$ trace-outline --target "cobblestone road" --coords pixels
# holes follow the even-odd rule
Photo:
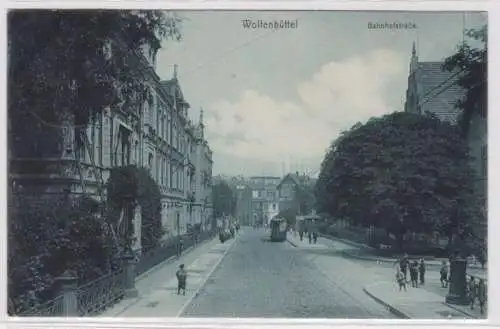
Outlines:
[[[324,269],[320,269],[311,258],[288,243],[274,243],[267,241],[268,233],[261,230],[255,231],[247,227],[199,294],[185,310],[183,317],[276,317],[299,318],[394,318],[387,310],[362,293],[362,286],[343,286],[325,275]]]

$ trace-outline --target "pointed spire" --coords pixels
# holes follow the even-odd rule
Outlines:
[[[174,64],[174,68],[173,77],[175,79],[177,79],[178,71],[178,64]]]
[[[412,56],[416,56],[416,46],[415,41],[413,41],[412,50]]]
[[[202,127],[204,125],[203,120],[203,113],[204,115],[203,107],[200,107],[200,114],[199,123]]]

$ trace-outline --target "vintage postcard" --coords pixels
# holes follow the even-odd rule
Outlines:
[[[487,319],[488,312],[487,183],[487,12],[474,12],[95,10],[9,10],[8,15],[8,315],[14,317],[174,318],[443,319]]]

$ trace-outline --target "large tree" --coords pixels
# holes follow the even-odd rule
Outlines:
[[[221,181],[212,187],[212,194],[214,211],[214,215],[216,218],[220,217],[224,215],[235,215],[236,205],[236,197],[233,191],[229,185],[225,181]]]
[[[124,106],[139,108],[148,95],[144,80],[137,64],[137,54],[154,55],[160,47],[162,39],[170,37],[180,40],[179,19],[163,11],[100,10],[11,10],[8,15],[8,102],[10,137],[9,141],[11,151],[15,157],[32,158],[56,157],[61,155],[61,127],[83,128],[107,108],[118,109]],[[30,168],[35,171],[43,168]]]
[[[461,137],[458,128],[431,116],[423,116],[400,112],[369,120],[366,124],[353,127],[332,144],[323,161],[316,190],[320,211],[325,211],[337,218],[345,218],[356,224],[371,225],[386,229],[397,236],[399,244],[403,234],[408,231],[427,233],[437,230],[450,236],[462,232],[476,210],[472,186],[473,177],[466,146]]]
[[[470,122],[474,115],[478,115],[484,118],[487,118],[487,62],[488,58],[487,35],[487,24],[481,28],[468,30],[466,33],[470,40],[483,45],[479,47],[472,46],[470,41],[466,41],[459,45],[456,53],[446,59],[444,67],[446,70],[462,72],[461,73],[457,83],[466,90],[465,96],[456,104],[462,111],[460,122],[463,134],[467,134]]]

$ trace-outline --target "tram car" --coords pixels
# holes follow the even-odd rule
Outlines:
[[[283,218],[276,217],[272,219],[271,219],[270,223],[271,237],[271,241],[276,242],[282,242],[286,240],[288,227],[286,220]]]

